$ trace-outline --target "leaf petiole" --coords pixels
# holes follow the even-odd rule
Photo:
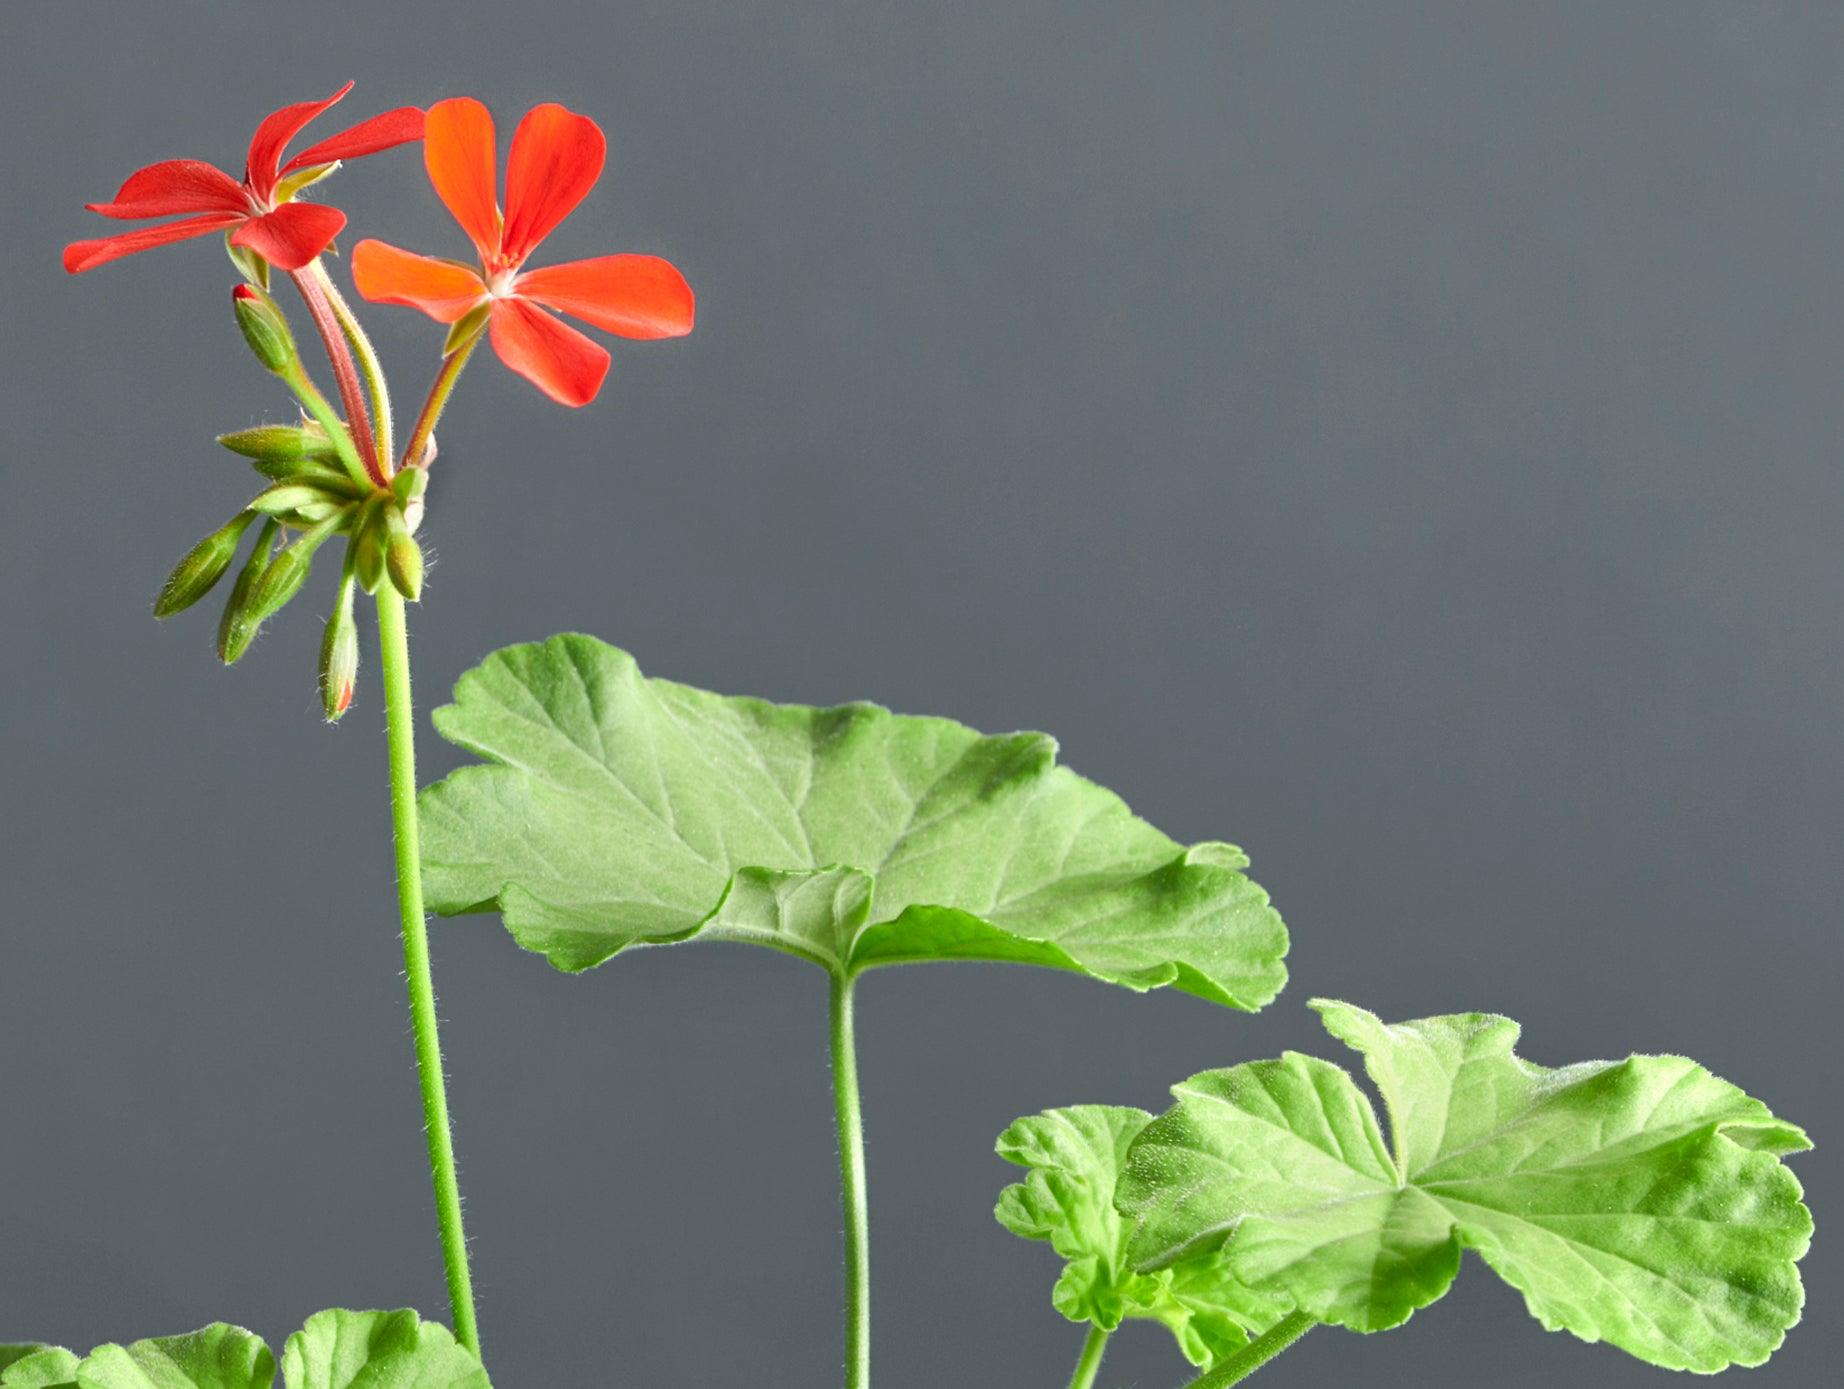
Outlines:
[[[870,1309],[868,1205],[862,1113],[856,1063],[853,994],[855,981],[850,974],[835,972],[830,975],[830,1041],[846,1247],[845,1286],[845,1389],[870,1389]]]
[[[1189,1382],[1183,1389],[1224,1389],[1245,1379],[1291,1346],[1318,1323],[1305,1313],[1294,1311],[1238,1351],[1201,1376]]]
[[[1096,1325],[1091,1325],[1069,1385],[1069,1389],[1092,1389],[1111,1333]]]

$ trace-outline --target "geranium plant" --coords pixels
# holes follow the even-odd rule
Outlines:
[[[380,639],[401,940],[453,1333],[411,1311],[320,1311],[286,1341],[279,1366],[286,1389],[476,1389],[486,1385],[439,1048],[425,904],[444,915],[497,911],[520,945],[574,974],[635,948],[698,940],[764,945],[815,964],[826,980],[845,1245],[845,1385],[871,1386],[868,1169],[855,1041],[859,981],[881,967],[957,960],[1036,965],[1143,992],[1168,985],[1233,1010],[1261,1009],[1286,983],[1287,929],[1232,844],[1176,842],[1064,765],[1046,734],[997,734],[858,702],[824,708],[723,696],[645,675],[626,652],[579,634],[497,651],[461,678],[434,726],[479,760],[417,794],[406,610],[423,592],[422,529],[442,410],[481,342],[553,402],[581,408],[601,392],[611,356],[563,316],[629,339],[671,338],[692,330],[693,291],[667,260],[629,253],[528,269],[528,261],[601,176],[606,141],[593,120],[550,103],[529,111],[511,137],[502,191],[493,118],[468,97],[386,111],[290,156],[287,147],[350,89],[278,110],[258,125],[240,178],[193,159],[149,165],[92,212],[153,225],[67,247],[72,274],[178,241],[221,235],[233,265],[232,314],[251,353],[293,396],[298,416],[219,437],[253,464],[264,485],[181,559],[154,604],[160,618],[188,609],[231,576],[216,635],[219,659],[231,665],[305,586],[322,547],[343,542],[318,662],[323,712],[338,721],[355,699],[359,597],[374,600]],[[1205,1388],[1237,1383],[1317,1324],[1384,1331],[1444,1294],[1468,1248],[1522,1292],[1538,1320],[1671,1368],[1707,1371],[1762,1362],[1797,1319],[1810,1218],[1782,1157],[1808,1145],[1802,1132],[1689,1060],[1648,1056],[1548,1070],[1517,1058],[1509,1020],[1475,1013],[1389,1026],[1359,1008],[1318,1002],[1328,1029],[1362,1053],[1389,1129],[1347,1071],[1296,1054],[1193,1076],[1166,1115],[1107,1105],[1052,1110],[1012,1125],[998,1151],[1027,1172],[1000,1196],[999,1221],[1064,1256],[1052,1303],[1086,1328],[1071,1386],[1093,1386],[1109,1339],[1128,1319],[1162,1323]],[[468,261],[432,257],[366,238],[348,256],[359,298],[418,309],[443,327],[431,386],[398,449],[386,373],[326,262],[347,218],[314,198],[340,163],[419,141],[428,180],[472,247]],[[278,1364],[261,1338],[218,1322],[195,1332],[75,1351],[26,1343],[0,1346],[0,1389],[270,1389]],[[331,395],[315,382],[275,291],[292,281],[331,370]]]

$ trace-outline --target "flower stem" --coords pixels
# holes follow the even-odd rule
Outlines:
[[[447,1107],[421,881],[411,684],[404,601],[387,583],[379,588],[377,603],[388,732],[391,800],[403,949],[426,1134],[454,1332],[458,1341],[478,1356],[479,1343],[452,1135]]]
[[[376,435],[376,453],[381,467],[389,473],[394,455],[392,411],[387,382],[377,353],[361,323],[327,271],[323,261],[316,259],[309,268],[326,297],[341,330],[355,356],[371,401]]]
[[[1239,1383],[1289,1347],[1318,1323],[1305,1313],[1296,1311],[1291,1313],[1213,1369],[1186,1385],[1184,1389],[1221,1389]]]
[[[1095,1325],[1091,1325],[1068,1389],[1092,1389],[1103,1357],[1110,1333]]]
[[[323,286],[324,271],[317,277],[310,269],[289,272],[314,322],[333,369],[337,387],[355,445],[373,481],[381,487],[387,481],[385,470],[380,463],[369,414],[351,351]]]
[[[362,488],[371,489],[376,485],[344,424],[325,396],[309,377],[297,358],[282,372],[282,378],[309,413],[321,426],[331,441],[342,464],[355,483]]]
[[[404,448],[400,466],[418,466],[425,448],[462,372],[481,339],[477,336],[444,358]]]
[[[853,1014],[853,978],[837,973],[831,976],[831,1055],[845,1231],[845,1389],[870,1389],[870,1326],[869,1237],[863,1126],[857,1071]]]

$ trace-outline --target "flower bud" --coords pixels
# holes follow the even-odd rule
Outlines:
[[[428,483],[428,475],[425,467],[413,466],[399,470],[391,479],[391,488],[403,517],[407,531],[413,535],[418,528],[424,513],[424,498]]]
[[[352,699],[359,658],[357,627],[353,611],[353,578],[349,572],[342,581],[338,599],[324,632],[320,655],[319,681],[324,713],[328,723],[335,722],[348,710]]]
[[[354,526],[352,544],[354,573],[360,586],[367,594],[375,594],[383,581],[385,569],[385,548],[384,525],[382,518],[383,504],[374,499],[362,505]]]
[[[230,566],[244,532],[255,518],[253,513],[245,512],[202,540],[182,559],[169,576],[154,605],[154,616],[165,618],[192,606],[214,587]]]
[[[406,600],[418,602],[424,574],[424,558],[421,548],[406,529],[393,528],[386,550],[386,568],[393,585]]]
[[[283,516],[321,505],[337,507],[348,499],[331,493],[310,483],[285,480],[267,489],[250,502],[250,509],[261,514],[271,516]],[[325,519],[321,516],[314,519]]]
[[[285,320],[270,299],[247,283],[237,285],[232,292],[234,314],[246,341],[259,362],[270,371],[279,373],[289,368],[296,359],[295,345]]]
[[[298,593],[310,571],[313,554],[338,525],[338,516],[320,522],[281,551],[256,580],[247,601],[258,623],[272,616]]]
[[[252,589],[267,567],[275,538],[280,529],[279,523],[271,519],[265,522],[254,548],[233,586],[222,615],[218,632],[217,649],[220,660],[227,665],[234,664],[244,654],[260,627],[262,621],[252,613],[249,600]]]
[[[306,423],[298,426],[284,425],[264,425],[220,435],[216,440],[220,445],[251,460],[267,475],[279,477],[296,470],[294,465],[305,463],[337,464],[338,455],[332,441],[318,425]],[[279,471],[271,473],[265,465],[278,465]]]

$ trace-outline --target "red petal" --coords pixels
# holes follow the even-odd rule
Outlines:
[[[252,138],[246,166],[246,181],[265,204],[273,192],[281,154],[289,141],[310,121],[343,98],[354,85],[349,81],[327,99],[293,104],[275,112],[262,121]]]
[[[246,221],[231,237],[233,244],[250,247],[277,268],[290,271],[301,269],[323,252],[346,224],[346,216],[336,208],[310,203],[290,202],[263,216]]]
[[[595,122],[552,102],[534,107],[521,121],[512,142],[508,165],[506,222],[500,248],[513,265],[519,264],[580,202],[599,177],[605,161],[606,139]]]
[[[496,194],[496,148],[493,121],[485,106],[470,98],[452,98],[437,103],[427,111],[424,136],[425,163],[432,185],[457,222],[473,241],[484,262],[498,253],[501,223]]]
[[[214,166],[198,160],[170,160],[150,165],[129,176],[110,203],[85,205],[91,211],[117,219],[140,219],[178,214],[227,211],[245,214],[250,210],[243,186]]]
[[[370,239],[361,242],[352,250],[351,271],[359,294],[367,301],[411,306],[444,324],[458,321],[486,295],[486,286],[472,269],[452,262],[419,255]]]
[[[693,326],[695,300],[691,289],[677,269],[660,257],[626,254],[560,264],[520,275],[516,282],[517,293],[626,338],[655,339],[687,335]]]
[[[314,145],[289,159],[279,171],[284,175],[298,169],[364,156],[423,138],[425,115],[420,108],[409,106],[395,109],[373,117]]]
[[[494,301],[489,334],[495,352],[507,366],[530,381],[554,401],[577,408],[594,399],[610,366],[610,355],[599,344],[537,308],[513,297]]]
[[[113,260],[158,246],[203,235],[233,225],[243,218],[239,214],[211,213],[100,239],[75,242],[66,247],[63,254],[64,268],[71,273],[80,273]]]

